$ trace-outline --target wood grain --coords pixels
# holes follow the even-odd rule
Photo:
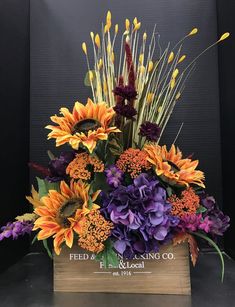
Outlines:
[[[82,250],[75,247],[71,249],[64,249],[60,256],[54,256],[54,291],[67,292],[100,292],[123,293],[141,293],[164,294],[178,294],[191,295],[190,272],[189,265],[188,248],[186,244],[182,244],[175,247],[171,245],[163,247],[159,253],[154,256],[161,259],[153,259],[145,260],[141,259],[131,260],[125,260],[120,265],[127,268],[109,268],[109,269],[100,268],[100,263],[94,260],[83,260],[80,258],[91,258],[92,254],[87,253]],[[133,269],[126,266],[128,261],[130,266],[135,266]],[[168,257],[174,259],[162,259]]]

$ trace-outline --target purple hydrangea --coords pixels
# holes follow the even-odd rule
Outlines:
[[[141,174],[134,180],[133,184],[126,186],[120,185],[110,193],[108,195],[104,193],[102,194],[103,202],[103,207],[101,210],[107,219],[111,220],[114,224],[114,228],[112,233],[112,237],[114,241],[114,246],[117,251],[125,257],[130,258],[139,253],[146,253],[152,251],[158,251],[159,245],[168,241],[171,237],[172,229],[178,225],[179,219],[170,215],[171,206],[166,199],[166,191],[160,185],[159,181],[150,177],[146,174]]]
[[[207,196],[203,194],[201,197],[201,202],[203,206],[207,209],[203,214],[203,219],[207,218],[211,223],[210,228],[210,232],[213,236],[214,235],[222,236],[227,229],[228,229],[230,220],[229,216],[225,215],[218,207],[215,200],[212,196]]]
[[[49,164],[50,176],[47,176],[46,179],[47,180],[50,182],[57,182],[65,179],[66,177],[66,169],[69,164],[75,157],[75,152],[73,151],[67,151],[61,153],[59,158],[56,158],[50,161]]]
[[[121,183],[123,179],[123,175],[124,175],[122,171],[114,165],[110,165],[105,171],[107,183],[112,187],[113,187],[117,188]]]
[[[1,242],[4,238],[8,238],[12,237],[13,239],[14,240],[18,238],[19,236],[23,236],[25,234],[30,234],[33,228],[33,222],[31,221],[16,221],[12,222],[8,222],[6,226],[1,227],[0,231],[0,240]]]

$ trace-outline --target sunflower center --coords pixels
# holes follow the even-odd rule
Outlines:
[[[76,210],[82,208],[83,203],[82,199],[78,199],[80,198],[76,199],[72,199],[64,203],[61,207],[58,213],[57,218],[59,224],[63,227],[69,227],[70,225],[70,221],[67,219],[74,216],[76,212]]]
[[[96,130],[101,126],[100,122],[94,119],[88,119],[90,118],[82,120],[75,124],[73,128],[75,134],[76,133],[82,133],[87,134],[89,130],[93,130],[92,131]]]
[[[175,173],[181,170],[180,169],[180,168],[175,164],[171,161],[167,160],[165,161],[171,166],[171,170]]]

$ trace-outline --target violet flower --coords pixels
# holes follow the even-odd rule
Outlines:
[[[185,232],[189,231],[194,232],[195,232],[198,230],[201,223],[202,218],[202,214],[186,214],[180,218],[180,221],[178,225],[179,230]]]
[[[158,251],[160,245],[167,242],[171,237],[172,230],[178,225],[179,219],[170,215],[171,206],[166,199],[166,193],[165,189],[161,187],[159,181],[150,177],[146,174],[141,174],[134,180],[133,184],[126,186],[120,185],[109,194],[102,193],[103,207],[101,210],[105,217],[113,222],[114,226],[112,233],[112,238],[114,242],[114,246],[118,253],[122,254],[124,257],[131,258],[136,254],[147,253],[151,251]]]
[[[65,179],[66,177],[66,169],[69,164],[75,157],[75,152],[73,151],[66,151],[68,152],[63,152],[61,153],[59,158],[55,158],[55,159],[50,161],[49,164],[50,176],[47,176],[46,179],[47,180],[50,182],[57,182]]]
[[[227,229],[228,229],[230,220],[229,216],[225,215],[219,208],[216,203],[215,199],[211,196],[202,195],[201,198],[201,202],[203,206],[208,210],[203,213],[203,218],[208,220],[209,222],[210,220],[210,234],[214,235],[222,236]]]
[[[114,165],[112,165],[105,169],[106,179],[107,183],[112,187],[113,187],[117,188],[121,183],[123,179],[123,172]]]
[[[25,234],[29,234],[32,232],[33,226],[33,222],[31,221],[22,221],[24,222],[19,221],[16,221],[12,222],[8,222],[7,225],[0,228],[0,240],[1,242],[4,238],[8,238],[12,237],[13,240],[18,239],[19,236],[23,236]]]

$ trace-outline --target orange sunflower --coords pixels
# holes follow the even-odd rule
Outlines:
[[[195,184],[204,188],[205,188],[203,181],[205,179],[203,171],[196,170],[199,162],[197,159],[193,161],[189,158],[182,159],[182,152],[178,149],[173,144],[168,152],[166,146],[152,145],[145,145],[144,148],[148,155],[147,159],[152,165],[157,166],[155,170],[157,175],[161,177],[163,180],[172,184],[176,184],[185,186],[189,187],[189,184]]]
[[[56,146],[59,146],[69,142],[73,149],[77,150],[80,144],[81,144],[87,148],[91,154],[95,148],[98,140],[107,140],[109,134],[113,132],[120,132],[120,130],[115,127],[109,127],[115,113],[112,107],[108,108],[105,102],[95,103],[90,99],[88,98],[86,106],[78,102],[75,103],[72,113],[66,108],[61,108],[60,112],[63,116],[59,117],[56,115],[51,117],[51,119],[54,123],[58,124],[57,126],[49,125],[45,127],[52,130],[48,135],[48,139],[55,138],[56,140]]]
[[[63,180],[60,185],[60,192],[54,190],[50,190],[47,196],[42,197],[41,200],[44,205],[38,207],[33,211],[40,217],[34,222],[34,226],[33,230],[41,229],[37,235],[38,240],[43,240],[53,236],[54,240],[54,249],[56,254],[59,255],[61,250],[61,245],[64,241],[68,247],[72,247],[74,236],[74,232],[79,233],[83,221],[85,217],[92,209],[94,210],[99,208],[99,206],[93,203],[96,199],[100,192],[100,191],[95,192],[91,197],[91,205],[88,193],[90,186],[80,181],[76,182],[71,180],[69,187]]]

